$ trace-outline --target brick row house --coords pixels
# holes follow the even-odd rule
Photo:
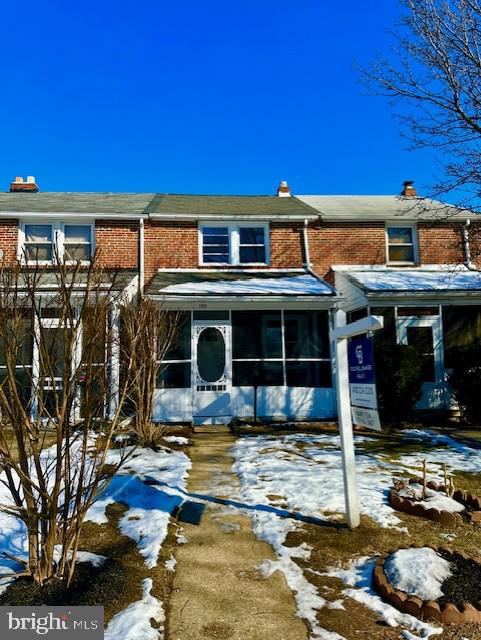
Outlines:
[[[106,193],[40,193],[33,179],[16,179],[9,193],[0,194],[0,246],[5,262],[16,260],[38,263],[53,270],[55,258],[87,261],[96,250],[105,268],[120,274],[119,285],[132,292],[138,291],[164,307],[184,312],[180,337],[165,358],[159,375],[153,419],[174,422],[225,422],[235,417],[257,416],[274,419],[327,419],[335,417],[336,409],[329,329],[336,323],[373,313],[384,315],[386,329],[398,342],[416,345],[424,361],[425,381],[418,409],[448,410],[451,403],[447,378],[451,348],[481,338],[481,279],[470,259],[468,215],[433,201],[418,198],[411,183],[405,183],[402,196],[293,196],[284,182],[274,196],[224,196]],[[116,384],[119,368],[112,362],[112,384]]]

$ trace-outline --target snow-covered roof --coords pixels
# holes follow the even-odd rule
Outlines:
[[[357,271],[346,271],[342,273],[356,285],[368,292],[471,292],[481,291],[481,272],[458,268],[450,270],[400,269],[388,269]]]
[[[149,295],[184,296],[318,296],[331,296],[335,294],[333,288],[323,280],[304,272],[271,272],[267,271],[250,273],[248,272],[214,271],[201,270],[188,272],[182,271],[162,271],[157,274],[149,288]]]

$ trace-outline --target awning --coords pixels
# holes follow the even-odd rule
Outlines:
[[[175,270],[171,271],[159,271],[152,280],[146,292],[149,296],[166,300],[197,299],[216,301],[237,300],[237,301],[282,299],[287,300],[319,300],[320,298],[329,300],[335,296],[335,291],[327,282],[304,271],[288,271],[258,270],[254,271],[200,270],[192,271]]]

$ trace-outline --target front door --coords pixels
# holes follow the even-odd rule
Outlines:
[[[413,346],[418,350],[422,363],[423,379],[422,394],[416,406],[417,409],[444,409],[446,404],[443,366],[442,335],[440,315],[434,316],[402,316],[397,319],[398,339],[399,343]]]
[[[231,329],[229,320],[218,322],[199,322],[193,321],[193,365],[192,369],[193,407],[193,417],[194,423],[228,423],[231,418],[231,386],[230,345]]]

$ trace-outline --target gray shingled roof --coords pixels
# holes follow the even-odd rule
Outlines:
[[[280,216],[302,218],[316,218],[318,214],[308,205],[294,197],[260,196],[195,195],[194,195],[158,194],[154,198],[148,208],[148,214],[155,218],[174,214],[180,218],[184,216],[192,217],[201,216],[222,217],[226,216],[247,217],[253,216],[258,217]]]
[[[425,220],[442,220],[447,218],[461,220],[474,217],[473,213],[456,209],[455,207],[434,200],[421,198],[405,198],[398,196],[339,196],[301,195],[296,197],[306,204],[314,208],[321,216],[322,220],[343,222],[352,221],[382,221],[399,219],[408,221]]]
[[[21,212],[62,213],[62,212],[86,214],[90,213],[123,214],[137,215],[144,213],[146,208],[154,197],[155,193],[132,193],[44,192],[34,193],[0,193],[0,212]]]

